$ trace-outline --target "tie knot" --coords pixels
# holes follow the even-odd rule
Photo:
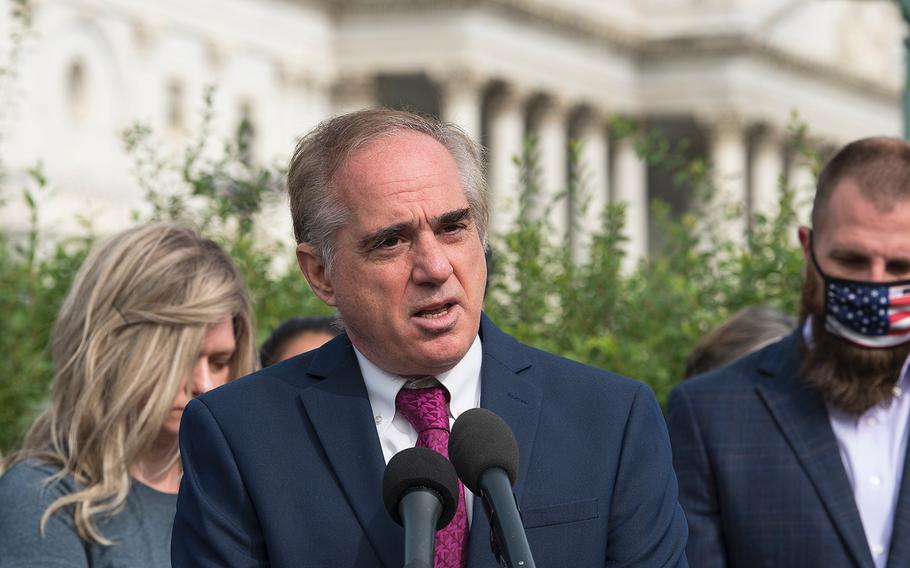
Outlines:
[[[408,420],[418,433],[431,429],[449,430],[449,421],[447,409],[448,393],[441,385],[428,388],[418,388],[414,389],[404,388],[400,389],[396,397],[396,409]]]

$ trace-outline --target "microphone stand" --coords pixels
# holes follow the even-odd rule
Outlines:
[[[515,499],[510,480],[504,470],[497,468],[490,470],[480,477],[478,484],[489,517],[491,528],[491,544],[493,552],[502,568],[536,568],[530,549]],[[491,495],[508,495],[515,501],[513,507],[493,506]],[[506,542],[499,542],[500,538],[506,539]],[[507,514],[497,514],[498,510]]]
[[[438,496],[429,490],[409,491],[402,497],[399,506],[399,510],[405,529],[405,540],[404,547],[405,553],[404,568],[434,568],[436,523],[442,513],[442,505]]]

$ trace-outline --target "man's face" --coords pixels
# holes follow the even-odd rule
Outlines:
[[[821,269],[830,277],[873,282],[884,282],[910,278],[910,202],[898,202],[885,209],[864,197],[851,179],[844,179],[834,190],[824,211],[823,220],[813,233],[814,252]],[[910,343],[887,349],[872,349],[852,344],[831,334],[825,329],[824,292],[823,280],[810,259],[809,228],[801,226],[799,236],[804,252],[806,275],[802,301],[804,315],[812,315],[812,334],[814,347],[807,355],[805,371],[809,382],[817,388],[824,398],[837,407],[857,415],[889,398],[904,361],[910,353]]]
[[[335,178],[336,195],[349,209],[348,222],[335,235],[335,261],[329,275],[307,244],[297,247],[300,265],[317,294],[328,304],[337,307],[351,341],[366,356],[384,370],[401,375],[437,374],[450,369],[464,356],[478,332],[486,275],[482,244],[461,185],[456,163],[444,146],[424,134],[405,132],[376,139],[354,152]]]
[[[836,186],[825,209],[821,226],[817,227],[813,235],[816,257],[823,271],[830,277],[877,282],[884,282],[910,278],[910,201],[898,202],[887,208],[883,208],[862,195],[858,186],[851,179],[845,179]],[[814,269],[808,254],[808,228],[801,228],[800,239],[803,245],[807,269]]]

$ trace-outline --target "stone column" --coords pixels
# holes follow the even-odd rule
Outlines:
[[[279,121],[283,130],[281,134],[284,146],[280,153],[287,154],[294,148],[296,141],[308,132],[330,113],[330,108],[327,103],[330,96],[330,86],[307,69],[296,68],[293,61],[284,61],[279,68],[280,92],[283,99],[281,107],[277,114],[281,117]]]
[[[304,134],[324,120],[331,116],[332,108],[332,88],[331,84],[327,78],[323,76],[312,76],[308,82],[309,94],[309,102],[307,112],[308,119],[307,120],[308,126]]]
[[[722,234],[737,243],[744,243],[746,232],[746,215],[747,195],[746,188],[747,154],[745,131],[745,122],[741,116],[734,112],[720,112],[707,115],[702,119],[708,128],[709,158],[713,170],[714,194],[707,210],[714,217],[709,222],[719,224],[722,228]]]
[[[563,239],[567,237],[569,215],[568,201],[565,197],[567,186],[568,134],[567,113],[569,106],[566,102],[555,98],[549,98],[541,105],[537,118],[535,132],[538,138],[540,177],[540,193],[537,204],[538,210],[541,214],[546,214],[555,238]]]
[[[376,82],[375,76],[368,74],[343,74],[336,79],[333,89],[333,114],[337,115],[375,107],[377,103]]]
[[[438,88],[440,97],[440,112],[442,120],[456,124],[476,141],[480,141],[481,129],[481,111],[483,99],[483,90],[484,82],[477,74],[464,70],[445,73],[435,73],[433,77]]]
[[[520,170],[515,161],[522,153],[525,132],[524,123],[524,96],[520,89],[508,87],[490,99],[488,156],[491,217],[491,231],[500,234],[504,233],[511,229],[518,214],[520,191]]]
[[[816,178],[810,159],[795,151],[791,155],[788,164],[786,177],[789,188],[794,192],[794,205],[798,224],[811,226],[811,218],[812,202],[815,192]]]
[[[783,158],[784,154],[780,132],[774,127],[769,125],[765,127],[756,140],[752,162],[751,189],[751,212],[755,214],[759,213],[769,217],[777,215],[780,196],[779,185],[780,179],[784,172]]]
[[[573,237],[573,254],[576,261],[580,262],[585,260],[590,250],[591,235],[601,230],[602,213],[609,201],[609,148],[605,122],[598,112],[589,112],[583,116],[578,128],[578,134],[581,144],[581,150],[579,158],[580,175],[579,186],[580,190],[575,197],[573,206],[578,213],[578,230]]]
[[[628,239],[625,244],[625,254],[622,265],[624,272],[629,273],[636,267],[639,261],[648,254],[648,207],[647,164],[636,154],[632,141],[627,138],[615,141],[613,186],[612,197],[615,202],[625,204],[625,232]]]

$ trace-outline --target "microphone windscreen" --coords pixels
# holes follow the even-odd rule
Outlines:
[[[498,415],[486,409],[476,408],[462,413],[453,425],[449,440],[449,457],[462,481],[474,494],[479,494],[478,486],[481,474],[488,469],[495,467],[505,470],[512,484],[516,482],[519,458],[517,442],[511,429]]]
[[[416,447],[406,449],[394,455],[386,467],[383,480],[383,500],[389,514],[399,525],[403,523],[399,510],[399,502],[405,494],[414,489],[426,488],[436,492],[442,503],[442,511],[437,524],[437,530],[446,526],[454,516],[457,510],[459,493],[458,477],[451,463],[439,453],[427,448]]]

